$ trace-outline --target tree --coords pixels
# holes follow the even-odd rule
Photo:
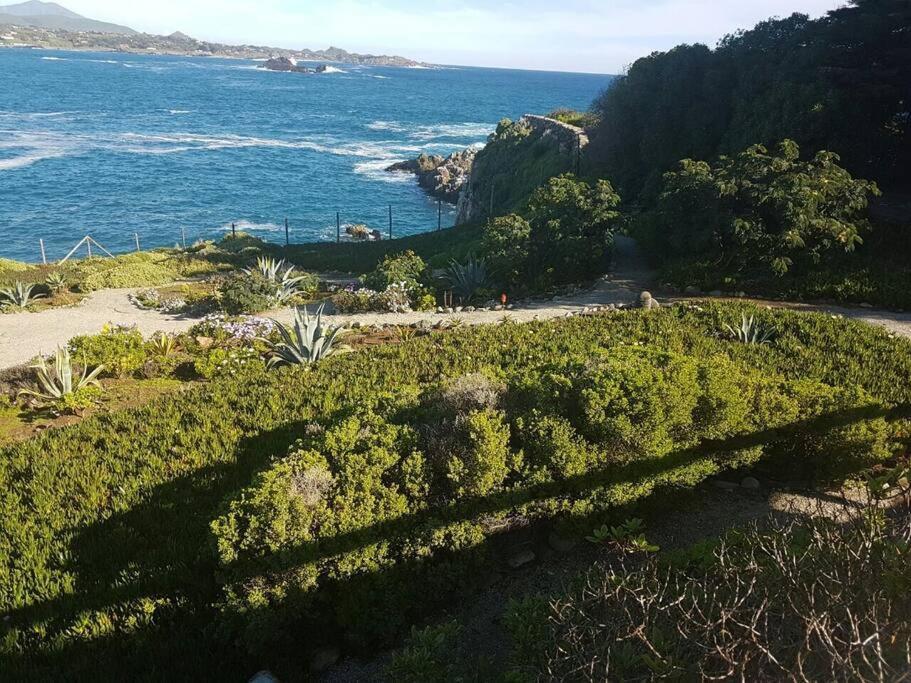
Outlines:
[[[568,283],[595,276],[604,271],[613,242],[612,228],[620,214],[616,209],[620,202],[620,197],[607,180],[598,180],[592,186],[569,173],[549,179],[546,185],[533,193],[528,203],[528,217],[531,228],[529,241],[528,274],[542,285]]]
[[[663,191],[654,210],[643,224],[644,241],[661,257],[712,257],[724,271],[741,273],[758,267],[781,276],[791,269],[817,263],[829,252],[854,250],[870,226],[863,216],[869,196],[880,194],[875,183],[853,177],[838,164],[838,154],[820,150],[811,161],[801,161],[797,143],[784,139],[772,153],[762,145],[753,145],[734,157],[720,157],[714,164],[687,159],[680,162],[680,170],[665,174]]]

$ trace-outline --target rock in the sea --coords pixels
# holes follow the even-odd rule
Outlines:
[[[449,203],[457,203],[463,185],[467,182],[476,153],[472,148],[460,152],[456,152],[446,157],[423,153],[415,159],[393,164],[385,169],[390,172],[403,172],[414,173],[418,178],[419,185],[433,196]]]
[[[275,71],[285,72],[308,73],[325,73],[328,68],[324,65],[320,65],[313,69],[305,67],[299,66],[295,60],[284,56],[270,58],[258,68]]]

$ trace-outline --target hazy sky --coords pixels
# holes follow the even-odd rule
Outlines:
[[[391,0],[60,0],[61,4],[91,18],[122,23],[143,31],[164,34],[179,30],[198,38],[229,43],[251,43],[291,48],[339,46],[352,51],[393,53],[437,63],[612,73],[618,73],[638,57],[683,42],[701,42],[712,45],[725,34],[771,16],[786,16],[797,10],[816,16],[843,4],[845,0],[533,0],[499,2],[475,0],[412,1]]]

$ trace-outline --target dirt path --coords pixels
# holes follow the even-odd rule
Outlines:
[[[93,293],[76,306],[46,310],[36,313],[16,313],[0,315],[0,369],[26,363],[39,354],[52,352],[75,336],[99,332],[106,323],[134,325],[147,337],[157,331],[178,332],[188,329],[196,322],[195,318],[138,309],[128,300],[131,289],[114,289]],[[443,315],[425,312],[401,314],[356,314],[331,316],[331,323],[339,325],[357,322],[362,325],[385,324],[412,324],[423,320],[433,322],[457,316],[469,324],[494,323],[507,315],[517,322],[562,317],[586,307],[631,304],[637,301],[641,291],[655,287],[654,276],[631,239],[618,236],[613,271],[599,280],[591,289],[551,300],[522,303],[508,311],[479,311]],[[860,308],[756,301],[778,307],[786,307],[798,310],[830,312],[885,327],[896,334],[911,338],[911,313],[897,313]],[[292,313],[289,308],[263,315],[282,321],[290,320]]]

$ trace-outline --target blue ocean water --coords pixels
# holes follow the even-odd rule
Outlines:
[[[45,240],[49,260],[61,257],[86,233],[113,252],[131,250],[137,232],[144,248],[222,235],[232,224],[274,241],[284,241],[284,219],[289,218],[292,242],[335,239],[337,210],[343,223],[364,223],[387,232],[389,204],[393,207],[394,235],[412,234],[437,228],[437,207],[410,176],[383,172],[390,163],[425,152],[445,153],[483,142],[499,119],[566,106],[584,109],[611,78],[606,76],[469,68],[414,69],[344,66],[324,75],[267,72],[251,61],[219,59],[14,49],[0,49],[0,256],[38,261],[40,237]],[[453,224],[454,210],[445,205],[444,226]]]

